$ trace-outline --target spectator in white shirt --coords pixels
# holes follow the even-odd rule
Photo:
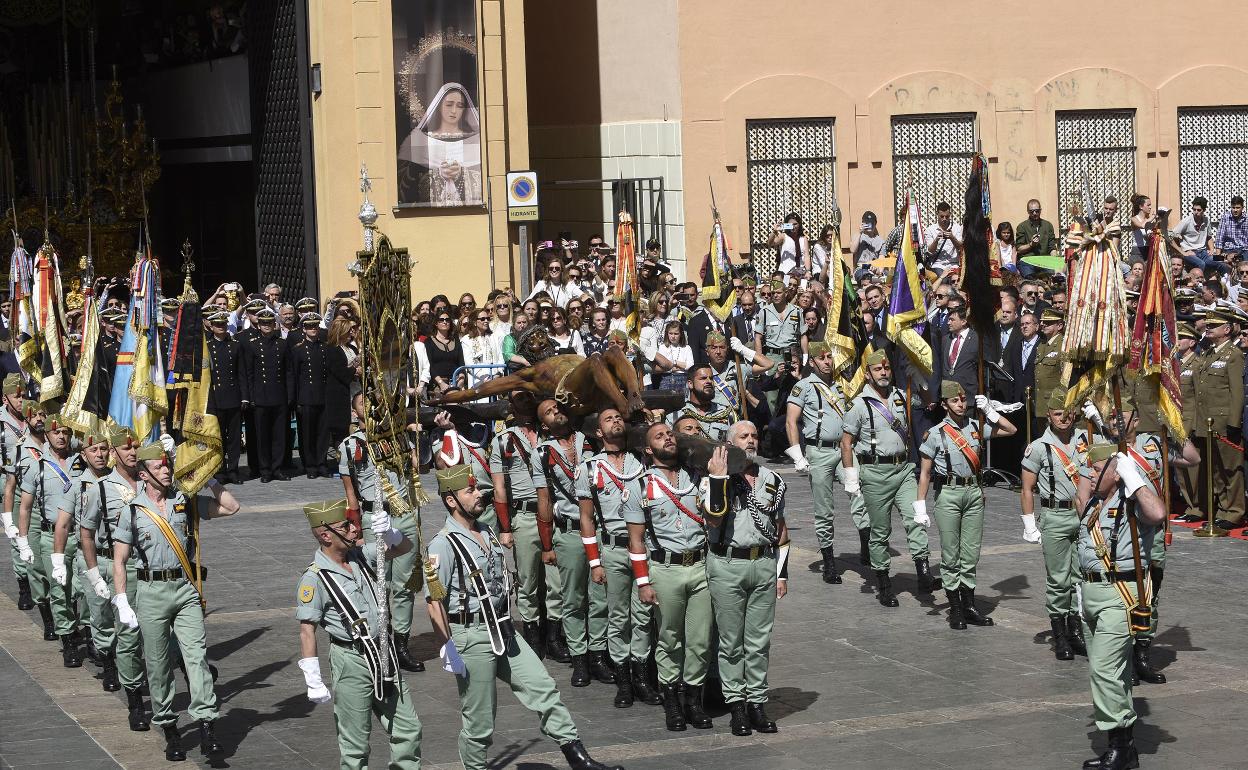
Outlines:
[[[679,321],[669,321],[665,327],[662,341],[659,345],[657,354],[654,358],[652,376],[661,375],[657,385],[658,389],[684,391],[686,382],[685,372],[693,363],[693,350],[687,343],[683,326]]]
[[[1192,200],[1192,213],[1182,219],[1176,229],[1170,233],[1170,243],[1173,249],[1180,252],[1186,265],[1201,268],[1207,276],[1216,272],[1225,274],[1230,272],[1229,266],[1221,260],[1211,256],[1212,236],[1209,219],[1206,214],[1208,201],[1200,195]]]
[[[950,204],[942,201],[937,205],[937,222],[927,227],[924,234],[925,246],[931,267],[939,272],[956,267],[960,264],[960,255],[963,245],[963,229],[961,224],[952,221],[952,212]]]
[[[564,307],[573,296],[580,296],[581,291],[579,286],[565,278],[562,261],[556,257],[548,262],[545,276],[536,283],[528,298],[532,298],[541,292],[545,292],[557,306]]]

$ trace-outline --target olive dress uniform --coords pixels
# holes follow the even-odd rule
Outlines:
[[[450,636],[465,666],[465,672],[456,676],[461,705],[461,729],[459,737],[459,754],[465,770],[484,770],[487,765],[487,753],[493,742],[497,704],[496,679],[506,684],[524,707],[540,715],[542,733],[564,746],[578,739],[577,730],[552,678],[527,642],[508,628],[501,629],[505,641],[501,652],[495,652],[480,601],[470,582],[472,573],[480,571],[495,613],[502,619],[508,615],[509,592],[503,548],[490,530],[479,525],[470,530],[450,516],[428,545],[429,556],[447,593],[443,601],[449,622]],[[455,538],[475,563],[462,563],[450,538]],[[505,619],[501,625],[509,627],[511,622]]]
[[[1186,433],[1191,436],[1198,449],[1201,442],[1195,441],[1195,416],[1196,411],[1195,368],[1200,359],[1194,348],[1179,360],[1181,399],[1186,407],[1183,411],[1183,422]],[[1203,518],[1199,508],[1201,494],[1198,489],[1199,467],[1189,467],[1179,469],[1178,477],[1186,503],[1184,514],[1196,514]]]
[[[326,417],[325,393],[327,374],[325,355],[326,347],[321,338],[309,339],[300,332],[302,338],[289,347],[287,383],[288,400],[296,405],[300,459],[305,474],[328,476],[327,458],[329,447],[329,426]]]
[[[607,604],[605,586],[590,582],[588,562],[580,534],[580,512],[575,488],[577,468],[590,447],[583,434],[578,431],[573,434],[570,454],[566,454],[556,439],[544,439],[536,448],[531,479],[534,489],[548,488],[553,515],[553,542],[562,588],[562,625],[569,652],[574,657],[606,652]]]
[[[984,496],[979,474],[978,458],[982,455],[983,442],[992,437],[995,427],[985,422],[982,437],[977,420],[968,420],[961,427],[950,415],[931,429],[920,448],[920,453],[933,461],[933,471],[938,476],[936,504],[933,517],[939,529],[941,542],[941,578],[946,591],[958,591],[963,588],[973,591],[976,586],[976,574],[982,540],[984,509]],[[977,459],[975,467],[958,447],[956,440],[947,434],[945,425],[961,437]]]
[[[402,676],[391,668],[391,678],[384,686],[384,699],[376,697],[373,676],[366,659],[367,649],[361,637],[375,638],[381,626],[372,570],[377,560],[376,543],[368,543],[362,547],[347,550],[346,567],[335,562],[318,549],[309,568],[300,579],[296,597],[295,619],[317,624],[326,630],[331,642],[329,653],[334,709],[341,769],[358,770],[369,767],[371,718],[376,715],[388,737],[391,755],[388,767],[398,770],[419,770],[421,763],[422,726],[413,708],[410,692]],[[352,606],[348,610],[366,621],[367,629],[354,629],[326,588],[325,573]]]
[[[513,426],[495,436],[489,456],[489,470],[491,474],[502,474],[506,492],[510,523],[514,539],[513,550],[518,582],[516,607],[519,620],[525,624],[537,624],[540,620],[544,584],[544,601],[549,635],[557,637],[557,629],[562,625],[562,585],[558,566],[542,564],[541,547],[537,524],[537,504],[533,476],[537,466],[536,443],[531,443],[523,427]]]
[[[1052,391],[1060,387],[1062,368],[1061,353],[1063,334],[1059,333],[1039,344],[1035,357],[1034,382],[1031,413],[1034,417],[1034,428],[1037,433],[1042,432],[1047,425],[1047,420],[1042,405]]]
[[[1245,510],[1245,494],[1243,470],[1243,454],[1219,438],[1228,438],[1234,443],[1242,445],[1241,425],[1244,402],[1244,355],[1229,339],[1198,356],[1193,375],[1196,395],[1193,413],[1194,423],[1193,430],[1194,442],[1201,454],[1199,489],[1203,509],[1208,512],[1206,474],[1213,473],[1214,517],[1237,527],[1243,525]],[[1213,418],[1213,457],[1209,456],[1204,439],[1207,433],[1207,421]]]
[[[208,399],[208,411],[217,418],[221,431],[224,452],[222,472],[234,481],[238,481],[238,465],[241,448],[242,402],[242,348],[239,342],[227,334],[223,337],[208,336],[207,347],[211,369],[211,382]]]
[[[28,444],[29,449],[23,458],[20,474],[20,490],[23,495],[32,495],[32,501],[28,537],[35,559],[30,572],[33,601],[49,608],[56,637],[66,637],[74,633],[77,626],[76,607],[73,598],[74,583],[72,572],[68,576],[65,585],[61,585],[51,578],[54,530],[59,511],[66,510],[76,474],[71,469],[72,457],[58,462],[50,446],[38,453]],[[71,565],[78,549],[78,532],[71,532],[65,548],[66,563]]]
[[[4,476],[6,485],[9,477],[16,477],[19,451],[25,440],[26,430],[24,421],[18,416],[13,414],[7,406],[0,405],[0,463]],[[30,594],[27,564],[19,557],[16,539],[10,539],[12,572],[19,582],[19,592],[28,602]],[[20,500],[20,492],[15,485],[15,495],[14,508]],[[16,522],[16,510],[8,512]]]
[[[274,332],[266,336],[258,335],[243,344],[244,377],[243,382],[243,399],[251,404],[255,420],[255,440],[257,444],[259,470],[262,478],[283,477],[281,469],[285,448],[286,434],[289,429],[287,375],[284,340]]]
[[[698,421],[699,428],[703,436],[712,441],[722,443],[726,441],[729,429],[737,420],[737,413],[734,409],[718,404],[713,400],[710,408],[705,410],[689,400],[680,409],[669,414],[666,421],[670,425],[674,426],[677,421],[685,417],[692,417]]]
[[[850,406],[840,383],[827,383],[813,372],[792,387],[787,403],[800,407],[806,460],[810,463],[809,477],[813,496],[815,532],[821,550],[833,548],[835,536],[833,492],[833,478],[845,483],[840,449],[844,416]],[[861,495],[850,497],[850,519],[859,532],[868,530],[870,524],[865,503]]]

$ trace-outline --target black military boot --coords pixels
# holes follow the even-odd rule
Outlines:
[[[870,535],[870,527],[858,530],[860,541],[860,563],[865,566],[870,566],[870,561],[869,543]]]
[[[18,581],[19,590],[18,609],[25,611],[32,609],[34,605],[31,594],[29,578],[19,578]]]
[[[395,647],[397,654],[396,661],[399,667],[406,671],[413,672],[421,672],[425,671],[425,664],[421,661],[412,658],[408,645],[410,634],[394,632],[393,635]]]
[[[949,616],[948,621],[951,629],[960,630],[965,630],[967,627],[963,614],[962,601],[959,591],[955,590],[946,589],[946,595],[949,601]]]
[[[1152,640],[1137,638],[1134,643],[1133,652],[1133,666],[1135,676],[1141,681],[1152,684],[1163,684],[1167,682],[1167,676],[1153,668],[1149,656]]]
[[[663,703],[663,697],[650,685],[650,669],[648,660],[639,660],[633,659],[630,664],[631,682],[635,698],[648,705],[659,705]],[[617,678],[621,673],[617,672]]]
[[[616,683],[616,676],[608,660],[604,651],[590,651],[588,658],[589,671],[592,678],[604,684],[612,684]]]
[[[617,686],[617,692],[612,704],[617,708],[630,708],[634,702],[634,693],[628,661],[615,662],[615,682]]]
[[[1050,618],[1054,642],[1054,652],[1056,660],[1068,661],[1074,659],[1074,654],[1067,636],[1067,627],[1065,615],[1051,615]]]
[[[583,654],[572,656],[571,660],[572,666],[571,685],[574,687],[585,687],[589,685],[591,681],[589,670],[587,655]]]
[[[67,668],[74,668],[81,667],[82,663],[82,659],[77,646],[71,636],[65,635],[60,637],[63,660],[63,666]]]
[[[834,560],[834,548],[830,546],[821,548],[821,552],[823,560],[822,569],[822,577],[824,582],[830,584],[840,584],[843,582],[841,577],[836,568]]]
[[[687,727],[678,691],[675,685],[661,685],[665,718],[665,723],[667,731],[685,731]]]
[[[975,603],[974,589],[966,586],[961,586],[960,590],[962,598],[963,612],[966,622],[972,625],[983,627],[995,625],[993,620],[989,617],[980,613]]]
[[[741,737],[752,735],[753,731],[750,726],[745,703],[741,701],[728,703],[730,714],[730,728],[733,735]]]
[[[1133,725],[1122,728],[1113,728],[1108,733],[1108,750],[1096,758],[1085,761],[1081,766],[1086,770],[1131,770],[1139,767],[1138,754],[1133,739]]]
[[[932,576],[928,559],[923,557],[914,558],[919,593],[927,594],[931,593],[936,583]]]
[[[148,731],[150,727],[140,689],[136,688],[126,688],[129,724],[130,730],[138,732],[143,731]]]
[[[1087,656],[1087,651],[1080,614],[1068,614],[1066,617],[1067,639],[1073,652],[1078,655]]]
[[[546,627],[545,642],[546,657],[557,662],[566,664],[570,662],[572,657],[566,644],[560,636],[561,621],[550,621]]]
[[[217,739],[213,731],[214,720],[200,720],[198,724],[200,739],[200,749],[202,754],[206,756],[216,756],[224,753],[224,748]]]
[[[101,681],[102,687],[105,692],[115,692],[121,689],[116,666],[115,657],[111,654],[105,654],[102,668]]]
[[[39,603],[38,607],[43,623],[43,639],[46,641],[56,641],[58,638],[55,632],[50,604],[46,601]]]
[[[529,646],[539,658],[545,658],[545,647],[540,630],[539,622],[522,622],[520,627],[522,637]]]
[[[750,703],[747,707],[747,711],[750,722],[753,729],[761,733],[775,733],[778,729],[776,725],[767,715],[763,703]]]
[[[622,766],[610,766],[599,762],[591,758],[580,739],[561,745],[561,750],[571,770],[625,770]]]
[[[882,606],[887,607],[898,607],[899,603],[893,592],[890,575],[887,570],[876,570],[875,573],[877,579],[878,587],[877,599]]]
[[[703,709],[703,685],[685,684],[684,696],[684,710],[686,721],[689,725],[697,729],[709,729],[713,727],[713,722]]]
[[[187,755],[181,746],[179,732],[176,724],[170,724],[163,727],[166,742],[165,753],[165,757],[167,761],[184,761]]]

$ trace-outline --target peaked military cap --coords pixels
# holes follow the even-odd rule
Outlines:
[[[1064,319],[1061,313],[1052,307],[1048,307],[1043,310],[1040,319],[1041,324],[1042,323],[1064,322]]]
[[[1177,336],[1180,338],[1186,338],[1195,340],[1200,338],[1191,324],[1185,323],[1179,323],[1177,329]]]
[[[268,322],[275,322],[277,317],[275,312],[267,306],[255,313],[257,322],[261,323]]]
[[[310,297],[303,297],[296,301],[294,307],[298,310],[302,311],[307,310],[316,310],[319,306],[318,301]]]
[[[177,310],[180,306],[180,301],[176,298],[166,298],[161,301],[160,306],[163,311],[170,311]]]
[[[323,320],[321,314],[313,312],[304,315],[301,320],[301,324],[304,326],[319,326]]]

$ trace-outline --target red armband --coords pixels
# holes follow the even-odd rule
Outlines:
[[[648,554],[644,553],[635,553],[629,552],[630,563],[637,587],[650,584]]]
[[[358,508],[349,508],[346,512],[346,519],[352,522],[358,527],[362,528],[362,523],[360,511]]]
[[[553,551],[553,521],[544,521],[539,515],[537,518],[537,525],[540,545],[543,552]]]
[[[493,507],[499,523],[500,532],[509,534],[512,530],[511,526],[509,506],[506,501],[501,501],[497,499],[493,501]]]
[[[581,537],[590,567],[596,567],[601,565],[599,545],[596,537]]]

